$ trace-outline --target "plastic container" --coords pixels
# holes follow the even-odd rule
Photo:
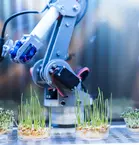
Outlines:
[[[7,143],[10,139],[10,137],[12,134],[13,129],[11,128],[12,129],[5,130],[0,132],[0,144],[3,143]]]
[[[81,139],[90,140],[99,140],[107,138],[109,135],[109,127],[105,128],[101,128],[101,129],[97,127],[95,129],[89,128],[76,128],[76,137]]]
[[[28,141],[39,141],[47,139],[50,137],[50,128],[41,128],[35,129],[31,128],[31,129],[23,127],[19,127],[21,128],[18,127],[18,137],[19,140]]]
[[[130,133],[135,134],[139,134],[139,125],[138,127],[137,123],[139,120],[137,119],[124,118],[125,124],[126,122],[126,127]],[[133,122],[131,123],[134,124],[134,128],[129,127],[130,123],[129,125],[129,122]],[[135,127],[136,125],[136,129]]]
[[[7,110],[3,108],[0,108],[0,144],[4,143],[8,143],[10,139],[11,133],[12,135],[13,128],[14,116],[14,112],[11,110]]]
[[[130,133],[130,134],[135,135],[139,135],[139,128],[131,128],[127,127],[127,128]]]

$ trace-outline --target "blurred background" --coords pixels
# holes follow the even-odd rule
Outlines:
[[[89,92],[94,98],[97,94],[97,88],[100,87],[104,93],[105,98],[109,98],[111,92],[113,95],[113,120],[121,120],[120,115],[123,110],[127,107],[131,106],[135,107],[139,107],[139,0],[89,0],[89,7],[86,15],[80,23],[76,26],[70,46],[69,51],[70,54],[76,54],[73,58],[70,63],[73,68],[83,67],[86,66],[90,68],[91,72],[88,78],[85,82]],[[30,75],[29,70],[38,59],[43,58],[45,52],[47,48],[48,41],[50,37],[50,34],[46,34],[46,38],[44,41],[44,47],[37,55],[31,63],[24,65],[12,63],[8,57],[0,64],[0,107],[8,108],[17,111],[17,106],[20,104],[21,94],[24,93],[26,97],[29,97],[30,84],[37,91],[43,103],[43,89],[39,88],[34,85]],[[45,6],[48,0],[0,0],[0,33],[4,22],[11,14],[25,10],[36,10],[41,11]],[[16,40],[21,38],[23,34],[27,34],[31,32],[34,27],[39,21],[41,19],[42,15],[29,14],[16,18],[10,22],[7,28],[7,33],[9,37],[15,41]]]

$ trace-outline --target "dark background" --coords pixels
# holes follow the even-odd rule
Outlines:
[[[69,53],[73,53],[76,55],[70,63],[74,69],[75,68],[81,66],[83,67],[86,66],[90,68],[91,72],[86,82],[89,92],[92,96],[96,96],[97,92],[97,88],[99,87],[104,91],[105,98],[109,98],[111,92],[113,95],[113,119],[120,119],[120,114],[126,107],[130,106],[139,107],[139,37],[139,0],[89,0],[89,6],[88,11],[86,15],[82,21],[75,29],[69,50]],[[21,93],[27,94],[24,96],[29,98],[29,93],[30,85],[32,84],[34,88],[38,93],[43,104],[43,90],[35,86],[32,81],[29,71],[29,69],[38,59],[43,57],[47,47],[48,40],[50,36],[46,33],[46,40],[44,40],[44,49],[42,49],[31,63],[26,65],[16,64],[12,63],[8,57],[0,65],[0,107],[12,108],[17,112],[17,107],[20,103],[20,99]],[[42,10],[45,6],[47,0],[0,0],[0,32],[4,22],[11,14],[24,10]],[[41,18],[41,15],[31,15],[31,14],[15,18],[8,26],[7,33],[11,39],[15,40],[20,39],[23,34],[31,33],[30,32]]]

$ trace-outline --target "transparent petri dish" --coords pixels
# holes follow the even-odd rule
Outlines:
[[[104,132],[96,131],[88,130],[90,129],[86,130],[84,129],[80,130],[76,130],[76,138],[77,138],[85,140],[100,140],[108,138],[109,134],[109,128]]]
[[[40,129],[36,130],[32,129],[21,129],[21,128],[17,130],[18,135],[18,139],[21,141],[40,141],[45,140],[50,138],[50,129],[48,128]]]
[[[10,140],[11,142],[12,131],[13,133],[13,128],[8,128],[10,129],[0,129],[0,144],[4,144],[9,142]]]
[[[127,127],[128,131],[132,134],[136,134],[139,135],[139,128],[131,128]]]

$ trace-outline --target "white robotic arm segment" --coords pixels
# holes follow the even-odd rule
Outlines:
[[[56,8],[52,6],[51,8],[50,6],[50,8],[43,17],[33,30],[31,33],[31,35],[35,35],[36,36],[40,39],[42,39],[45,34],[46,34],[53,24],[57,19],[59,17],[59,13],[57,9]]]

